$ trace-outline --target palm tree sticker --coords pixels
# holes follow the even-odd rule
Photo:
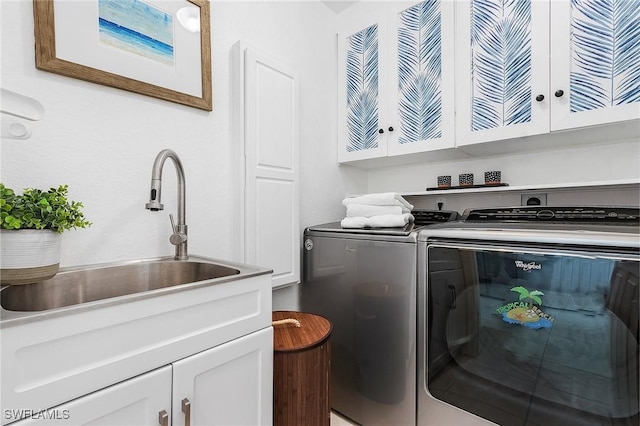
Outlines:
[[[521,301],[528,298],[530,299],[539,306],[543,305],[542,304],[542,299],[538,296],[543,296],[544,294],[542,291],[536,290],[529,292],[529,290],[522,286],[518,286],[510,289],[512,291],[516,292],[520,294],[519,299]]]
[[[547,328],[551,328],[554,318],[550,315],[546,314],[541,310],[542,300],[540,296],[544,296],[544,292],[537,290],[530,291],[522,286],[515,286],[509,290],[519,294],[519,301],[512,302],[500,307],[496,311],[506,323],[523,325],[528,328],[532,329]]]

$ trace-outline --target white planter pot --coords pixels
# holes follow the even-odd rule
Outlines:
[[[56,275],[59,268],[61,235],[51,230],[26,230],[0,230],[0,280],[2,285],[9,284],[13,285],[34,283],[43,281]]]

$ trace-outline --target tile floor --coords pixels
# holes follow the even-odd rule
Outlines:
[[[332,411],[331,414],[330,418],[330,422],[331,426],[355,426],[355,424],[349,421],[343,417],[336,413]]]

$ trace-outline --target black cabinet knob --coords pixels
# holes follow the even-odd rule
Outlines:
[[[384,132],[384,129],[381,128],[377,131],[381,134],[385,133]]]
[[[390,132],[394,131],[394,129],[391,125],[388,129]]]
[[[563,96],[564,95],[564,91],[562,90],[559,90],[555,91],[554,95],[559,98]]]
[[[538,95],[537,95],[535,99],[536,99],[536,101],[540,102],[544,100],[544,95],[540,94]]]

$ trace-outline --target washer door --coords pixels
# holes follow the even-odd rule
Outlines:
[[[545,251],[526,248],[441,244],[428,245],[423,251],[427,260],[420,272],[419,307],[419,338],[426,348],[420,355],[418,425],[450,423],[465,424],[492,422],[502,425],[549,424],[575,425],[638,422],[638,352],[638,301],[639,263],[637,258],[622,259],[601,253]]]

